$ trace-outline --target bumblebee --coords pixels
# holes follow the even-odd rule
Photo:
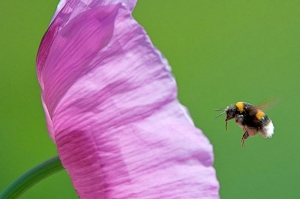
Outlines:
[[[250,136],[254,136],[258,133],[261,133],[263,137],[268,138],[272,137],[274,133],[274,126],[270,118],[261,110],[269,106],[268,104],[260,106],[256,106],[248,103],[246,102],[237,102],[236,104],[228,106],[224,109],[216,109],[216,111],[223,111],[222,113],[214,117],[217,118],[225,113],[226,113],[226,120],[225,118],[226,126],[226,132],[227,130],[227,124],[229,120],[234,119],[237,124],[243,129],[244,133],[241,140],[242,145],[244,148],[244,143],[246,139]]]

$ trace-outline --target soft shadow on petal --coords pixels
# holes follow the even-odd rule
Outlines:
[[[211,144],[201,131],[195,127],[185,110],[177,99],[177,90],[176,83],[170,72],[170,67],[158,50],[154,48],[144,29],[132,18],[131,12],[136,1],[118,1],[81,1],[77,4],[72,1],[66,1],[59,6],[60,11],[56,15],[44,37],[39,50],[37,64],[38,77],[42,88],[42,97],[46,114],[49,131],[57,146],[59,154],[63,164],[69,173],[75,188],[80,198],[186,198],[219,198],[218,192],[219,186],[213,165],[213,153]],[[109,4],[118,2],[124,4]]]

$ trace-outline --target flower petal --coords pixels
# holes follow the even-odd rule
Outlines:
[[[212,147],[208,140],[199,129],[195,128],[187,113],[178,100],[176,83],[170,72],[170,68],[167,62],[160,53],[153,45],[142,27],[132,18],[131,12],[136,2],[128,0],[124,1],[70,1],[66,0],[61,2],[51,24],[42,41],[37,58],[37,71],[42,90],[42,98],[47,118],[50,135],[56,144],[63,164],[69,173],[80,198],[219,198],[218,193],[219,186],[213,165],[213,154]]]

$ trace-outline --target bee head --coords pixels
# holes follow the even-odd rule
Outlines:
[[[224,109],[217,109],[214,111],[224,111],[213,118],[217,118],[222,115],[226,113],[226,117],[225,121],[227,121],[235,117],[236,113],[236,109],[237,110],[235,105],[230,105],[232,106],[228,106]]]
[[[228,106],[224,109],[216,109],[216,111],[220,111],[223,110],[223,112],[216,116],[214,117],[216,118],[224,114],[225,113],[226,113],[226,117],[225,121],[226,123],[226,132],[227,130],[227,124],[228,120],[232,119],[236,116],[236,112],[237,110],[235,105],[230,105],[232,106]]]
[[[228,120],[233,119],[236,115],[236,110],[237,112],[236,106],[227,106],[225,110],[223,111],[225,111],[227,116],[226,117],[225,121],[227,122]]]

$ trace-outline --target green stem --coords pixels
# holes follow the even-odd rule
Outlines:
[[[58,156],[56,156],[42,163],[31,169],[25,173],[16,180],[8,187],[4,191],[4,192],[0,194],[0,199],[14,199],[19,197],[23,193],[31,187],[43,179],[55,173],[64,169]]]

